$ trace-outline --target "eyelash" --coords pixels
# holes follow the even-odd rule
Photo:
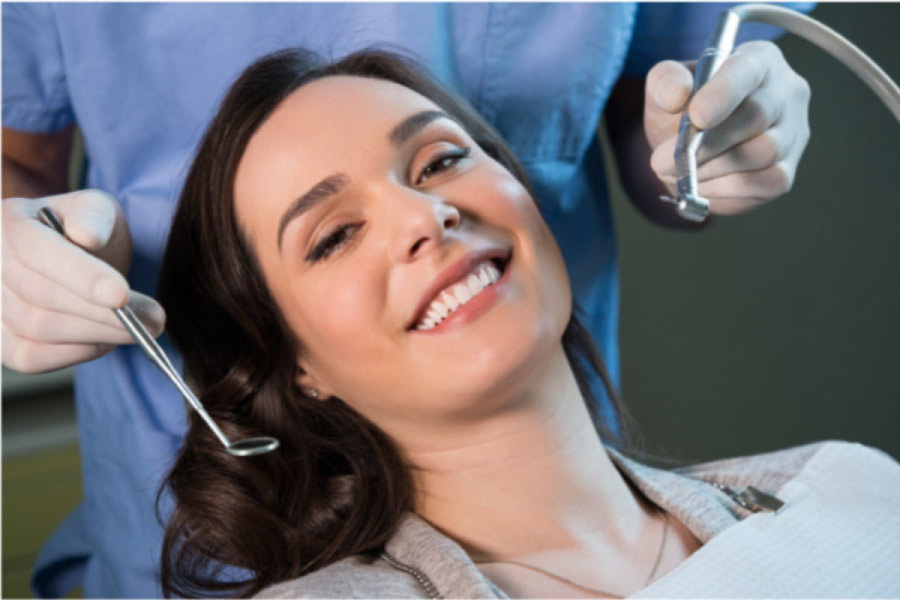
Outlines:
[[[467,158],[471,152],[471,147],[465,147],[463,148],[455,148],[449,150],[427,165],[425,167],[419,175],[415,183],[421,184],[426,173],[432,170],[429,176],[435,172],[432,169],[437,166],[441,167],[439,171],[443,170],[458,163],[461,160]],[[453,161],[449,164],[443,164],[447,161]]]
[[[309,262],[316,262],[328,258],[331,254],[351,241],[353,236],[346,233],[351,230],[355,231],[361,228],[361,224],[346,224],[337,227],[311,250],[305,260]],[[451,167],[470,155],[471,147],[455,148],[446,152],[430,163],[423,169],[415,183],[420,184],[427,177]]]

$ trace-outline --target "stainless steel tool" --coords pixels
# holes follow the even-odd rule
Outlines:
[[[662,201],[676,204],[679,215],[690,221],[703,222],[709,213],[709,201],[698,194],[697,169],[697,154],[705,133],[694,126],[691,122],[687,107],[680,120],[674,158],[677,178],[677,197],[661,196]],[[712,76],[732,52],[740,18],[731,11],[726,11],[721,17],[706,49],[700,56],[695,69],[694,84],[690,100],[697,92]]]
[[[225,447],[228,453],[237,456],[253,456],[269,452],[279,447],[279,440],[269,437],[255,437],[231,442],[211,418],[198,399],[186,384],[166,354],[141,323],[128,305],[112,310],[148,357],[172,382],[188,402],[193,407]],[[62,224],[55,214],[48,207],[42,207],[38,212],[39,218],[61,235],[66,236]]]

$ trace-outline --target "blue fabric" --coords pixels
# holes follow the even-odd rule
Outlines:
[[[696,2],[690,3],[639,3],[636,18],[635,31],[624,72],[627,76],[643,78],[653,65],[661,59],[670,58],[681,60],[698,58],[700,49],[707,43],[721,13],[735,3]],[[775,27],[758,23],[745,23],[740,27],[736,45],[749,40],[762,39],[774,39],[783,32]],[[815,2],[780,3],[781,6],[808,13],[816,6]],[[671,55],[660,58],[659,48],[665,48]]]
[[[86,185],[113,193],[122,204],[133,234],[134,262],[129,279],[133,288],[152,295],[174,205],[193,151],[227,86],[250,61],[270,51],[300,44],[334,58],[373,44],[406,48],[425,60],[439,78],[462,93],[506,138],[528,171],[548,222],[563,249],[578,302],[614,381],[618,386],[619,358],[617,344],[618,291],[615,241],[596,129],[609,92],[623,71],[641,78],[652,64],[665,58],[686,59],[697,57],[722,5],[548,4],[155,4],[3,4],[2,125],[29,132],[51,132],[78,121],[90,160]],[[84,504],[46,545],[35,569],[34,592],[61,596],[83,571],[86,597],[149,597],[161,594],[157,579],[162,529],[154,515],[154,497],[185,430],[184,405],[172,387],[134,347],[120,347],[107,356],[77,368],[76,389],[84,478]],[[598,381],[594,384],[602,408],[609,404]]]

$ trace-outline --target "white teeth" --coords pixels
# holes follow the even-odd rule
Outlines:
[[[470,300],[474,295],[467,285],[464,283],[457,283],[452,287],[452,292],[456,297],[459,300],[460,304],[464,304]]]
[[[489,273],[487,264],[482,264],[478,272],[478,277],[483,286],[486,287],[492,283],[494,283]]]
[[[451,313],[466,303],[487,287],[497,282],[500,278],[501,274],[491,261],[484,261],[462,281],[444,290],[428,307],[424,317],[416,329],[425,330],[433,328]]]
[[[492,283],[496,283],[500,279],[501,275],[499,269],[492,263],[487,264],[487,271]]]
[[[476,274],[470,274],[467,279],[466,283],[473,294],[476,295],[483,290],[486,286],[484,285]]]
[[[439,300],[434,300],[430,306],[430,309],[436,311],[440,316],[442,320],[445,317],[450,313],[450,309],[442,302]]]
[[[440,300],[447,305],[450,311],[454,310],[460,306],[460,302],[453,294],[448,291],[444,291],[440,296]]]

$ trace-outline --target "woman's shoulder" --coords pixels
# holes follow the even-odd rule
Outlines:
[[[896,466],[896,461],[886,453],[876,448],[853,442],[837,440],[826,440],[775,451],[711,461],[676,469],[677,473],[694,478],[733,486],[752,486],[762,489],[776,490],[795,477],[818,458],[826,457],[838,460],[865,460],[888,461]]]
[[[253,597],[260,598],[337,598],[380,597],[405,598],[422,597],[413,580],[398,575],[398,572],[383,561],[360,555],[356,555],[341,560],[301,577],[273,585],[262,590]]]
[[[752,495],[759,491],[777,498],[785,486],[800,478],[825,483],[846,484],[850,472],[861,471],[870,476],[876,474],[893,480],[900,479],[900,465],[884,452],[861,444],[830,440],[764,453],[717,460],[673,469],[648,466],[608,448],[611,456],[633,483],[655,503],[680,520],[704,543],[756,511],[756,507],[747,505],[746,491],[751,493],[751,499],[762,497]]]

